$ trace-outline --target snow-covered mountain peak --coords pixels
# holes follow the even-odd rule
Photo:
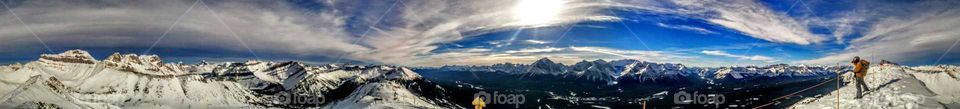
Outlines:
[[[394,78],[404,80],[413,80],[421,78],[421,76],[415,72],[410,69],[406,67],[400,67],[397,71],[399,72],[397,73],[388,75],[388,78]]]
[[[574,64],[573,66],[576,68],[585,68],[591,66],[592,66],[593,63],[585,60],[583,60],[579,62]]]
[[[375,67],[363,68],[358,69],[361,70],[360,76],[362,80],[404,80],[402,81],[409,80],[414,80],[419,79],[422,77],[420,75],[406,67],[386,66],[373,66]]]
[[[625,65],[623,71],[621,72],[619,76],[621,77],[623,76],[635,74],[637,72],[639,72],[639,70],[645,70],[642,68],[645,68],[642,64],[638,63],[633,63]]]
[[[42,61],[53,61],[60,62],[75,63],[79,63],[92,64],[98,61],[92,57],[87,51],[79,50],[69,50],[59,54],[42,54],[39,60]]]
[[[210,65],[211,64],[206,61],[206,60],[202,60],[198,63],[196,64],[200,66]]]
[[[532,68],[529,68],[530,72],[532,72],[540,74],[561,74],[566,72],[566,66],[562,64],[553,62],[547,58],[542,58],[537,61],[531,64]]]
[[[641,61],[632,59],[622,59],[620,60],[613,60],[609,62],[611,65],[618,66],[626,66],[626,65],[638,62],[642,62]]]
[[[633,79],[643,81],[649,80],[654,81],[661,79],[680,78],[678,77],[684,76],[688,74],[696,73],[696,70],[689,70],[681,64],[661,63],[656,63],[644,62],[640,61],[626,65],[623,70],[619,74],[619,78],[626,79]]]
[[[148,55],[126,54],[114,53],[106,58],[103,62],[106,66],[119,69],[119,70],[145,74],[156,75],[176,75],[188,73],[178,66],[176,65],[169,65],[165,64],[159,56],[155,55]]]
[[[159,56],[155,55],[144,55],[130,54],[126,54],[114,53],[106,58],[104,61],[106,62],[113,63],[126,63],[145,64],[149,64],[153,65],[162,64],[162,60]]]
[[[595,81],[600,81],[607,82],[612,81],[614,77],[612,72],[615,72],[615,68],[604,61],[603,60],[599,60],[591,62],[585,60],[580,62],[579,62],[571,66],[575,76],[581,79],[585,79]]]
[[[602,59],[597,59],[599,60],[592,61],[598,63],[602,63],[606,64],[608,62]]]
[[[718,79],[727,77],[727,75],[731,75],[730,73],[733,71],[732,67],[722,67],[720,68],[714,72],[715,76],[713,77]],[[743,78],[742,76],[734,74],[734,75],[731,76],[734,76],[734,78]]]
[[[536,65],[551,65],[558,64],[549,59],[545,57],[543,58],[539,59],[530,65],[538,66]]]

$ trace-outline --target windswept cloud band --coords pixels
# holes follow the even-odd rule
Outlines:
[[[0,57],[36,56],[37,51],[47,51],[46,44],[54,51],[81,48],[136,49],[145,53],[170,53],[164,50],[231,51],[235,53],[270,54],[276,58],[323,57],[305,61],[330,62],[342,59],[356,62],[424,66],[459,64],[485,65],[505,62],[526,63],[546,56],[564,63],[590,59],[634,59],[663,62],[702,64],[706,55],[769,63],[782,62],[809,64],[833,64],[854,56],[882,59],[914,64],[960,63],[959,50],[952,50],[960,35],[956,30],[960,16],[957,1],[922,1],[898,3],[874,2],[850,5],[850,9],[821,14],[816,6],[827,3],[814,1],[791,1],[785,6],[774,5],[763,1],[736,0],[730,1],[696,0],[658,1],[634,0],[592,1],[576,0],[393,0],[372,2],[363,0],[270,1],[204,0],[149,0],[127,1],[111,0],[35,1],[3,0],[9,8],[0,13]],[[650,48],[639,50],[623,47],[588,45],[577,47],[506,47],[517,45],[514,41],[497,42],[493,48],[451,44],[490,33],[548,27],[579,27],[573,25],[586,22],[614,22],[627,26],[626,22],[639,22],[637,17],[653,14],[706,23],[708,26],[658,22],[652,23],[654,27],[694,32],[709,36],[741,36],[782,45],[810,49],[819,53],[815,56],[798,59],[777,59],[757,54],[733,54],[720,50],[669,51],[664,48]],[[554,45],[565,40],[522,39],[516,43],[526,45]],[[634,33],[644,37],[673,37],[668,35],[649,33]],[[257,57],[224,57],[253,59]],[[604,25],[595,28],[610,29]]]

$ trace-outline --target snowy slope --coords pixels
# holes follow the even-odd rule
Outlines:
[[[379,109],[384,108],[396,108],[401,109],[408,108],[424,108],[439,109],[444,107],[435,106],[433,102],[423,99],[406,89],[404,85],[396,82],[375,82],[377,83],[372,83],[361,86],[356,92],[352,93],[346,98],[339,101],[336,101],[322,108],[343,109],[375,108]]]
[[[79,102],[78,98],[66,94],[62,83],[54,77],[44,77],[39,75],[30,77],[26,82],[10,91],[9,94],[0,97],[0,107],[9,108],[13,107],[20,108],[43,107],[48,107],[52,108],[56,107],[65,108],[118,108],[107,105],[94,105],[97,103]],[[22,95],[20,96],[11,96],[13,95]],[[38,101],[47,101],[45,102],[36,102]]]
[[[336,100],[322,108],[344,109],[375,108],[444,108],[437,105],[435,102],[419,96],[408,89],[404,82],[420,79],[420,76],[407,68],[400,67],[378,66],[372,66],[370,67],[362,68],[361,72],[358,73],[358,77],[355,81],[367,83],[367,84],[362,85],[343,99]]]
[[[927,88],[938,95],[934,97],[942,103],[947,104],[952,104],[953,108],[960,108],[955,106],[960,106],[960,79],[958,79],[960,72],[960,67],[952,65],[946,65],[942,66],[928,66],[914,67],[913,69],[917,71],[917,73],[912,74],[927,86],[932,86]]]
[[[0,108],[16,108],[21,107],[36,108],[40,107],[61,108],[266,108],[271,107],[294,108],[346,107],[361,108],[400,107],[439,108],[438,103],[447,103],[442,106],[459,107],[441,99],[420,97],[423,95],[402,87],[404,83],[420,80],[420,75],[404,67],[380,66],[369,67],[365,66],[343,67],[336,65],[309,66],[298,62],[270,62],[250,61],[242,63],[225,63],[215,64],[203,63],[195,65],[164,63],[155,55],[142,56],[133,54],[114,54],[99,62],[83,50],[72,50],[59,54],[46,54],[36,61],[23,64],[14,64],[0,67]],[[310,103],[291,102],[282,98],[293,94],[320,98],[326,102]],[[352,92],[348,98],[322,98],[326,96],[340,95],[336,91]],[[356,99],[369,97],[390,98],[390,100],[380,100]]]
[[[837,108],[839,100],[839,108],[843,109],[860,108],[865,109],[888,108],[960,108],[958,101],[960,101],[960,80],[949,75],[957,70],[957,66],[949,66],[935,67],[931,66],[913,67],[904,67],[892,65],[886,65],[882,66],[872,66],[865,79],[866,82],[871,91],[866,93],[862,99],[854,99],[856,91],[852,77],[852,72],[842,76],[846,85],[837,90],[825,95],[819,96],[815,98],[807,98],[798,103],[790,107],[792,108],[804,109],[813,108],[823,108],[828,109]]]

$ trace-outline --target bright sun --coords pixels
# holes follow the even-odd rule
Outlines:
[[[558,20],[558,15],[561,14],[564,9],[564,5],[567,1],[559,0],[520,0],[513,8],[514,19],[516,19],[519,25],[540,25],[547,24],[556,20]]]

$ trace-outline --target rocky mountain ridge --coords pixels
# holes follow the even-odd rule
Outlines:
[[[0,67],[0,108],[35,108],[39,107],[52,108],[269,108],[273,107],[286,108],[354,108],[377,107],[410,108],[453,108],[462,107],[444,99],[441,87],[436,87],[429,81],[421,79],[420,75],[405,67],[391,66],[365,66],[329,64],[312,66],[297,62],[264,62],[260,61],[232,62],[213,64],[204,62],[197,64],[164,63],[157,55],[122,54],[116,53],[103,60],[96,60],[88,52],[81,50],[72,50],[59,54],[44,54],[36,61],[23,64],[14,64]],[[299,99],[304,98],[299,101],[291,101],[291,97]]]

